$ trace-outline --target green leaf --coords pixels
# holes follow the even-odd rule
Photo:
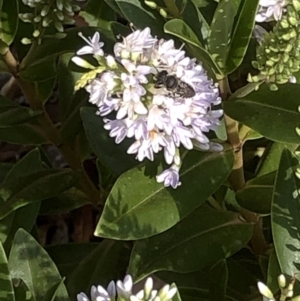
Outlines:
[[[0,210],[0,219],[4,218],[13,211],[30,203],[39,201],[58,195],[76,184],[78,179],[77,174],[70,170],[65,169],[63,170],[56,170],[41,170],[27,175],[14,178],[11,181],[7,180],[0,190],[0,196],[6,201],[2,203]]]
[[[231,151],[216,153],[207,153],[190,151],[184,160],[180,172],[180,177],[182,185],[176,189],[166,188],[161,184],[156,182],[154,175],[157,174],[157,170],[153,172],[150,168],[154,168],[154,164],[149,168],[135,168],[130,170],[125,173],[117,180],[106,201],[102,215],[95,231],[95,235],[110,238],[125,240],[134,240],[149,237],[162,232],[173,226],[181,220],[197,207],[201,205],[208,197],[216,191],[227,178],[231,171],[233,164],[233,155]]]
[[[18,105],[17,103],[6,98],[0,95],[0,127],[6,127],[18,125],[23,124],[33,119],[42,114],[42,112],[40,111],[34,111],[26,107]]]
[[[8,267],[8,263],[7,260],[6,255],[1,242],[0,243],[0,288],[1,286],[0,295],[0,301],[15,301],[15,296],[12,281]]]
[[[295,276],[299,281],[300,277],[299,270],[300,272],[300,220],[299,187],[300,189],[299,180],[295,174],[295,169],[299,163],[288,150],[283,150],[275,183],[272,206],[271,217],[271,221],[274,244],[281,272],[291,277]],[[294,293],[299,295],[299,288],[296,284]]]
[[[208,40],[208,48],[211,54],[215,61],[222,70],[226,70],[226,62],[229,45],[231,37],[231,33],[237,11],[237,5],[241,0],[230,1],[228,0],[220,1],[215,11],[210,30],[210,34]]]
[[[34,83],[36,92],[40,100],[45,104],[50,97],[53,93],[53,91],[56,81],[56,77],[54,77],[50,79],[45,81],[39,82]]]
[[[44,200],[41,202],[41,206],[39,214],[42,215],[56,215],[69,212],[72,210],[76,209],[85,205],[90,204],[90,202],[87,197],[81,190],[77,189],[73,186],[72,188],[53,198],[48,199]]]
[[[33,64],[24,69],[19,72],[19,76],[26,81],[31,82],[40,82],[47,81],[47,80],[55,78],[57,74],[56,62],[56,58],[54,57],[49,58],[51,59],[41,62],[43,63],[37,64]]]
[[[229,74],[235,71],[239,67],[242,62],[245,55],[254,29],[256,12],[259,4],[259,0],[242,0],[241,3],[239,13],[237,17],[237,22],[235,26],[233,31],[228,53],[226,61],[226,73]]]
[[[255,178],[247,182],[244,188],[236,193],[236,199],[240,206],[251,211],[262,214],[269,214],[271,210],[271,206],[272,200],[273,190],[275,179],[275,172],[274,172]]]
[[[84,6],[84,10],[80,11],[79,14],[88,24],[90,26],[92,26],[101,27],[106,36],[110,37],[111,39],[115,39],[114,38],[111,34],[110,26],[108,21],[112,21],[116,20],[115,12],[113,10],[108,4],[104,1],[99,2],[98,0],[89,0],[87,4]]]
[[[147,27],[151,27],[151,33],[154,37],[156,35],[160,38],[169,38],[163,31],[164,21],[163,17],[155,10],[151,9],[142,2],[144,1],[134,0],[115,0],[116,3],[124,16],[129,22],[133,23],[135,27],[142,30]]]
[[[228,271],[227,267],[226,260],[222,260],[218,262],[214,265],[214,266],[210,268],[209,273],[208,275],[210,284],[209,297],[209,301],[214,301],[216,300],[221,301],[225,301],[226,299],[226,293],[228,277]]]
[[[68,116],[62,126],[61,131],[61,139],[62,143],[69,143],[73,142],[76,137],[80,132],[83,128],[83,126],[80,114],[80,110],[83,106],[87,104],[87,94],[85,90],[79,90],[74,96],[71,103],[70,104],[68,109],[69,113],[67,114]]]
[[[278,290],[278,277],[281,273],[281,272],[278,260],[276,254],[275,250],[273,249],[269,257],[268,270],[267,281],[267,285],[270,290],[275,294]]]
[[[135,279],[139,280],[156,271],[163,270],[175,271],[180,273],[195,271],[229,257],[246,245],[252,234],[252,225],[243,221],[238,214],[231,212],[216,211],[205,205],[199,207],[174,227],[163,233],[146,239],[135,242],[132,252],[128,271]],[[165,215],[169,214],[169,211],[164,211]]]
[[[36,221],[40,205],[39,202],[28,204],[28,205],[16,210],[0,221],[0,240],[3,243],[6,250],[9,250],[11,246],[11,243],[18,229],[21,228],[25,229],[27,231],[31,231]],[[17,177],[24,176],[30,173],[44,169],[41,161],[40,154],[38,149],[34,149],[21,159],[18,163],[13,166],[7,174],[3,183],[4,186],[7,181],[14,181]]]
[[[0,184],[2,183],[6,176],[9,171],[10,171],[13,166],[13,164],[11,163],[0,163]]]
[[[208,72],[212,69],[214,73],[214,77],[210,72],[209,75],[210,77],[223,78],[222,72],[209,53],[200,43],[196,35],[184,21],[177,19],[173,19],[164,24],[164,31],[178,37],[184,41],[188,43],[188,48],[192,55],[194,55],[197,59],[203,63],[204,67]]]
[[[118,176],[127,170],[135,166],[139,163],[133,156],[127,154],[127,150],[131,144],[130,141],[125,141],[118,145],[115,142],[113,138],[109,137],[109,132],[104,129],[104,123],[101,117],[96,114],[96,109],[92,108],[85,108],[87,107],[81,109],[81,116],[83,123],[84,129],[91,147],[94,152],[99,159],[114,175]]]
[[[24,282],[20,282],[18,286],[16,287],[14,287],[15,295],[17,301],[35,301],[32,296],[28,288]]]
[[[112,21],[114,22],[110,22],[110,27],[113,33],[113,36],[116,37],[120,36],[125,37],[130,34],[132,33],[131,29],[128,27],[118,22]]]
[[[58,74],[57,78],[58,84],[58,101],[60,113],[63,123],[69,116],[70,108],[73,98],[75,94],[74,87],[77,80],[81,78],[82,73],[71,71],[69,67],[70,60],[74,54],[68,53],[60,56],[58,63]]]
[[[58,293],[59,295],[59,290],[63,285],[63,283],[64,279],[61,279],[58,283],[54,284],[47,292],[42,301],[54,301],[56,296],[57,296]]]
[[[74,271],[69,278],[67,285],[72,300],[75,300],[78,292],[84,292],[89,294],[92,285],[99,283],[104,287],[113,279],[119,279],[122,275],[122,269],[125,269],[128,263],[128,259],[130,250],[124,246],[124,242],[121,242],[109,240],[105,240],[79,263]]]
[[[247,125],[267,138],[274,141],[298,144],[300,143],[300,136],[298,136],[295,129],[299,126],[299,114],[298,109],[299,103],[296,95],[300,94],[300,85],[288,84],[280,86],[279,90],[275,92],[270,91],[268,87],[264,84],[259,90],[248,95],[243,98],[239,98],[223,103],[226,115],[227,114],[232,118]]]
[[[117,3],[116,4],[116,0],[104,0],[119,16],[125,19],[125,18],[122,13]]]
[[[18,12],[18,0],[4,0],[2,3],[2,8],[0,5],[0,40],[9,46],[13,41],[18,27],[18,19],[19,21]]]
[[[43,300],[49,289],[54,285],[61,281],[62,279],[54,263],[46,252],[36,241],[32,236],[22,229],[20,229],[16,234],[10,254],[9,259],[9,266],[11,273],[12,279],[21,279],[27,286],[32,294],[35,301]],[[68,295],[65,287],[62,283],[59,287],[54,301],[69,301]]]
[[[196,35],[202,46],[204,46],[206,42],[209,32],[209,26],[207,23],[205,19],[199,10],[193,2],[194,1],[187,1],[185,8],[181,15],[184,21]]]
[[[23,125],[19,125],[8,127],[6,127],[0,128],[0,141],[3,141],[14,144],[35,145],[39,145],[44,144],[48,142],[46,138],[32,125],[28,124],[21,124]]]
[[[269,173],[278,169],[279,164],[282,152],[285,148],[289,149],[291,152],[295,151],[298,145],[294,144],[287,144],[275,142],[272,142],[270,146],[264,152],[263,156],[257,169],[258,169],[257,175],[260,176]]]
[[[49,255],[55,263],[61,275],[64,276],[68,276],[78,267],[78,263],[82,260],[96,248],[100,244],[96,243],[67,243],[69,244],[54,245],[46,246],[46,250]],[[68,281],[69,277],[67,277]]]

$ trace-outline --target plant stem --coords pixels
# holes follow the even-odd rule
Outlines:
[[[19,66],[17,62],[10,51],[9,51],[4,55],[4,59],[8,67],[12,74],[15,78],[17,83],[27,100],[31,108],[34,110],[42,111],[44,113],[38,117],[39,123],[43,131],[44,135],[50,143],[54,144],[61,152],[69,165],[73,170],[80,173],[80,185],[82,189],[89,198],[90,201],[95,205],[97,205],[100,198],[100,193],[91,181],[83,167],[79,157],[77,153],[67,145],[61,144],[60,141],[60,136],[59,132],[53,124],[47,113],[43,104],[41,100],[40,100],[32,83],[22,80],[18,75],[18,70]]]
[[[233,190],[236,191],[243,189],[245,185],[245,181],[243,165],[243,153],[242,142],[239,135],[239,127],[238,122],[229,117],[230,116],[225,115],[225,121],[227,132],[228,141],[231,145],[233,149],[234,153],[234,165],[231,173],[229,177],[229,181]],[[263,254],[268,247],[268,245],[265,239],[262,229],[262,221],[257,213],[241,208],[240,213],[245,219],[245,220],[254,224],[253,234],[251,239],[252,249],[255,254]],[[223,101],[227,101],[231,94],[231,93],[227,77],[226,77],[219,81],[219,85],[221,96]]]

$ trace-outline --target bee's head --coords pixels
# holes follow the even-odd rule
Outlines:
[[[156,78],[158,82],[162,82],[163,83],[166,79],[168,75],[168,72],[165,70],[161,70],[163,71],[158,72],[156,76]]]

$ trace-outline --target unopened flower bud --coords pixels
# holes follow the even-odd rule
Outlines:
[[[27,38],[23,38],[21,41],[22,44],[24,45],[28,45],[32,43],[32,41],[31,40]]]
[[[40,31],[39,30],[35,30],[32,35],[33,35],[34,38],[36,38],[40,35]]]
[[[57,9],[62,11],[64,7],[64,5],[63,0],[56,0],[56,5]]]
[[[274,297],[272,293],[268,287],[263,283],[262,282],[258,282],[257,286],[258,285],[259,292],[264,296],[269,299],[274,299]]]
[[[41,13],[40,13],[42,17],[44,17],[48,14],[50,10],[50,6],[49,5],[45,5],[41,11]]]
[[[285,288],[286,286],[286,279],[284,275],[282,274],[278,276],[278,283],[280,288]]]
[[[158,10],[160,11],[159,12],[162,17],[167,18],[168,15],[166,11],[162,8]]]
[[[149,7],[153,9],[156,9],[157,8],[157,4],[156,3],[152,1],[148,1],[146,0],[144,3]]]

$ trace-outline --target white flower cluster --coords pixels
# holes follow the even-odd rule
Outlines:
[[[181,164],[179,149],[180,145],[189,150],[196,149],[221,151],[223,146],[211,142],[205,134],[211,130],[214,131],[219,124],[219,119],[223,113],[222,109],[212,110],[212,106],[220,104],[221,100],[217,86],[208,78],[201,64],[196,63],[196,60],[185,56],[185,52],[181,49],[176,49],[173,40],[159,40],[151,35],[149,27],[142,30],[136,30],[114,46],[114,57],[110,55],[105,56],[102,49],[103,44],[98,33],[89,39],[83,38],[89,44],[78,51],[76,55],[91,54],[98,60],[99,66],[91,72],[92,77],[83,84],[90,95],[89,101],[98,106],[98,114],[103,117],[115,112],[115,118],[105,118],[105,129],[110,130],[110,136],[115,138],[116,143],[120,143],[127,137],[135,140],[128,150],[128,154],[136,154],[136,160],[143,161],[146,157],[153,162],[155,153],[163,151],[165,160],[170,167],[157,176],[157,181],[174,188],[181,184],[179,180],[179,171]],[[73,61],[79,65],[91,68],[89,64],[78,57],[74,57]]]
[[[158,291],[153,289],[153,281],[150,276],[145,282],[144,289],[135,294],[132,293],[133,283],[131,275],[127,275],[122,283],[119,279],[117,282],[111,281],[106,289],[101,286],[91,286],[91,301],[120,301],[118,300],[129,301],[169,301],[173,298],[177,291],[177,287],[170,287],[170,285],[166,285]],[[81,293],[77,295],[77,301],[90,301],[89,297],[85,293]]]
[[[259,4],[259,8],[256,17],[256,22],[266,22],[275,20],[278,21],[282,18],[282,14],[285,8],[291,1],[289,0],[260,0]]]

